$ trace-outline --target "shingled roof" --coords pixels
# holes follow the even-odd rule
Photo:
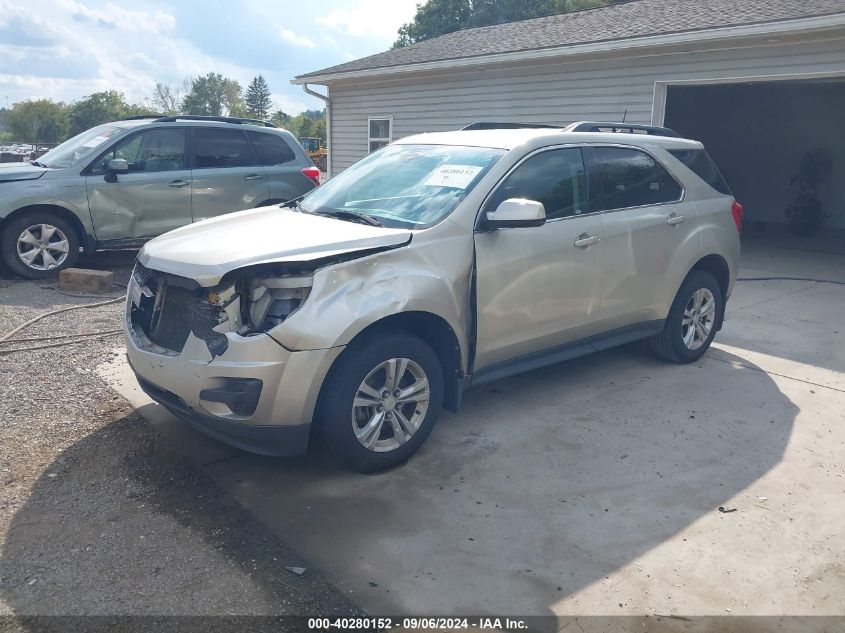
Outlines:
[[[834,14],[845,13],[845,0],[632,0],[625,3],[592,9],[457,31],[401,48],[391,50],[317,71],[298,76],[298,80],[321,76],[491,55],[621,40],[649,36],[699,31],[709,29],[758,24]]]

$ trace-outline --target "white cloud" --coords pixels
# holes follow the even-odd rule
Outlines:
[[[237,79],[245,86],[254,73],[231,62],[205,54],[189,41],[173,37],[175,16],[148,5],[138,5],[146,8],[127,10],[108,3],[102,10],[90,8],[74,0],[31,0],[28,7],[0,0],[0,26],[14,19],[16,24],[31,24],[34,30],[44,34],[45,43],[37,47],[13,44],[0,47],[0,95],[9,95],[9,102],[33,98],[47,98],[70,101],[98,91],[117,89],[133,101],[145,100],[152,94],[156,81],[179,85],[186,76],[196,76],[212,70]],[[54,60],[52,72],[41,62],[42,58]],[[49,21],[37,16],[50,15]]]
[[[68,103],[96,92],[114,89],[123,92],[131,103],[148,101],[158,81],[179,87],[186,77],[194,77],[214,71],[237,80],[244,87],[259,73],[269,80],[274,92],[274,107],[293,115],[305,109],[321,108],[323,104],[287,82],[294,75],[338,63],[351,56],[345,52],[350,50],[360,57],[375,51],[383,44],[367,40],[345,41],[343,36],[325,27],[315,27],[313,14],[304,14],[286,24],[287,29],[281,31],[270,21],[260,36],[268,40],[268,53],[263,56],[242,55],[239,31],[233,29],[230,41],[226,26],[212,20],[209,27],[227,34],[227,47],[208,46],[208,31],[183,28],[181,6],[162,0],[102,0],[108,4],[83,0],[0,0],[0,107],[29,99],[47,98]],[[243,0],[244,20],[278,15],[279,0]],[[288,0],[285,4],[292,8],[299,0]],[[332,0],[352,4],[360,0]]]
[[[328,14],[315,17],[316,23],[344,34],[358,37],[373,36],[389,42],[395,40],[399,27],[412,20],[416,12],[416,5],[420,0],[392,0],[388,2],[381,0],[357,0],[357,5],[351,9],[333,8]]]
[[[309,48],[315,48],[316,44],[312,39],[305,35],[298,34],[288,29],[280,29],[280,35],[283,40],[295,46],[301,46]]]
[[[108,28],[129,29],[142,30],[157,33],[171,31],[175,25],[175,19],[172,15],[160,10],[150,11],[127,10],[108,2],[103,10],[91,9],[79,2],[72,0],[60,0],[59,6],[72,13],[72,18],[78,22],[91,22],[101,27]]]

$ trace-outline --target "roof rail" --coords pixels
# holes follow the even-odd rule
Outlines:
[[[602,132],[623,133],[652,135],[669,137],[682,138],[680,134],[670,128],[648,125],[633,124],[621,122],[575,122],[566,127],[566,131],[571,132]]]
[[[237,124],[244,124],[261,125],[266,127],[277,128],[272,122],[257,119],[238,117],[216,116],[190,115],[167,115],[153,114],[151,115],[136,115],[124,118],[124,120],[133,120],[148,119],[152,118],[154,123],[167,122],[174,122],[178,120],[209,121]]]
[[[460,129],[464,131],[475,130],[513,129],[538,128],[560,129],[564,126],[557,125],[526,123],[502,122],[474,122]]]

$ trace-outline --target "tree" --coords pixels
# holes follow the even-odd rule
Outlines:
[[[151,101],[154,108],[158,113],[165,114],[176,114],[180,113],[180,108],[184,95],[187,91],[188,80],[184,81],[182,88],[172,86],[159,82],[156,83],[153,95]]]
[[[57,143],[62,141],[67,137],[68,125],[68,108],[65,104],[44,99],[40,100],[20,102],[15,104],[4,113],[4,126],[13,139],[20,142],[37,143]]]
[[[14,140],[13,139],[11,133],[7,130],[7,126],[5,120],[6,115],[8,111],[6,107],[0,107],[0,143]]]
[[[398,30],[399,37],[394,44],[394,48],[409,45],[433,37],[464,28],[468,25],[472,12],[472,6],[470,0],[430,0],[422,4],[417,5],[417,12],[412,22],[404,25]]]
[[[426,3],[417,5],[417,12],[413,21],[400,27],[394,48],[405,46],[427,39],[466,28],[491,25],[608,5],[627,0],[430,0]]]
[[[93,94],[73,103],[70,107],[70,134],[74,135],[100,124],[120,120],[133,115],[149,113],[149,109],[141,105],[129,104],[122,93],[113,90]]]
[[[259,119],[266,119],[272,106],[271,93],[268,84],[262,75],[257,75],[250,83],[247,89],[245,97],[245,104],[247,112],[251,117]]]
[[[270,118],[270,122],[279,127],[285,128],[287,129],[288,124],[292,117],[281,110],[277,110]]]
[[[211,72],[206,75],[191,80],[190,90],[183,99],[181,106],[182,111],[187,114],[209,116],[243,116],[246,112],[243,100],[241,86],[237,81],[225,77],[218,73]]]

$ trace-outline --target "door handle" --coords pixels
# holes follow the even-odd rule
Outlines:
[[[190,182],[185,180],[174,180],[168,183],[169,188],[170,187],[174,187],[174,188],[186,186],[190,184]]]
[[[574,246],[581,248],[585,248],[591,245],[598,243],[600,240],[600,236],[591,236],[587,233],[583,233],[578,236],[574,242]]]
[[[666,222],[670,225],[676,225],[680,224],[685,221],[685,216],[679,215],[673,212],[668,217]]]
[[[262,180],[263,176],[259,174],[250,174],[244,177],[245,181],[255,181]]]

